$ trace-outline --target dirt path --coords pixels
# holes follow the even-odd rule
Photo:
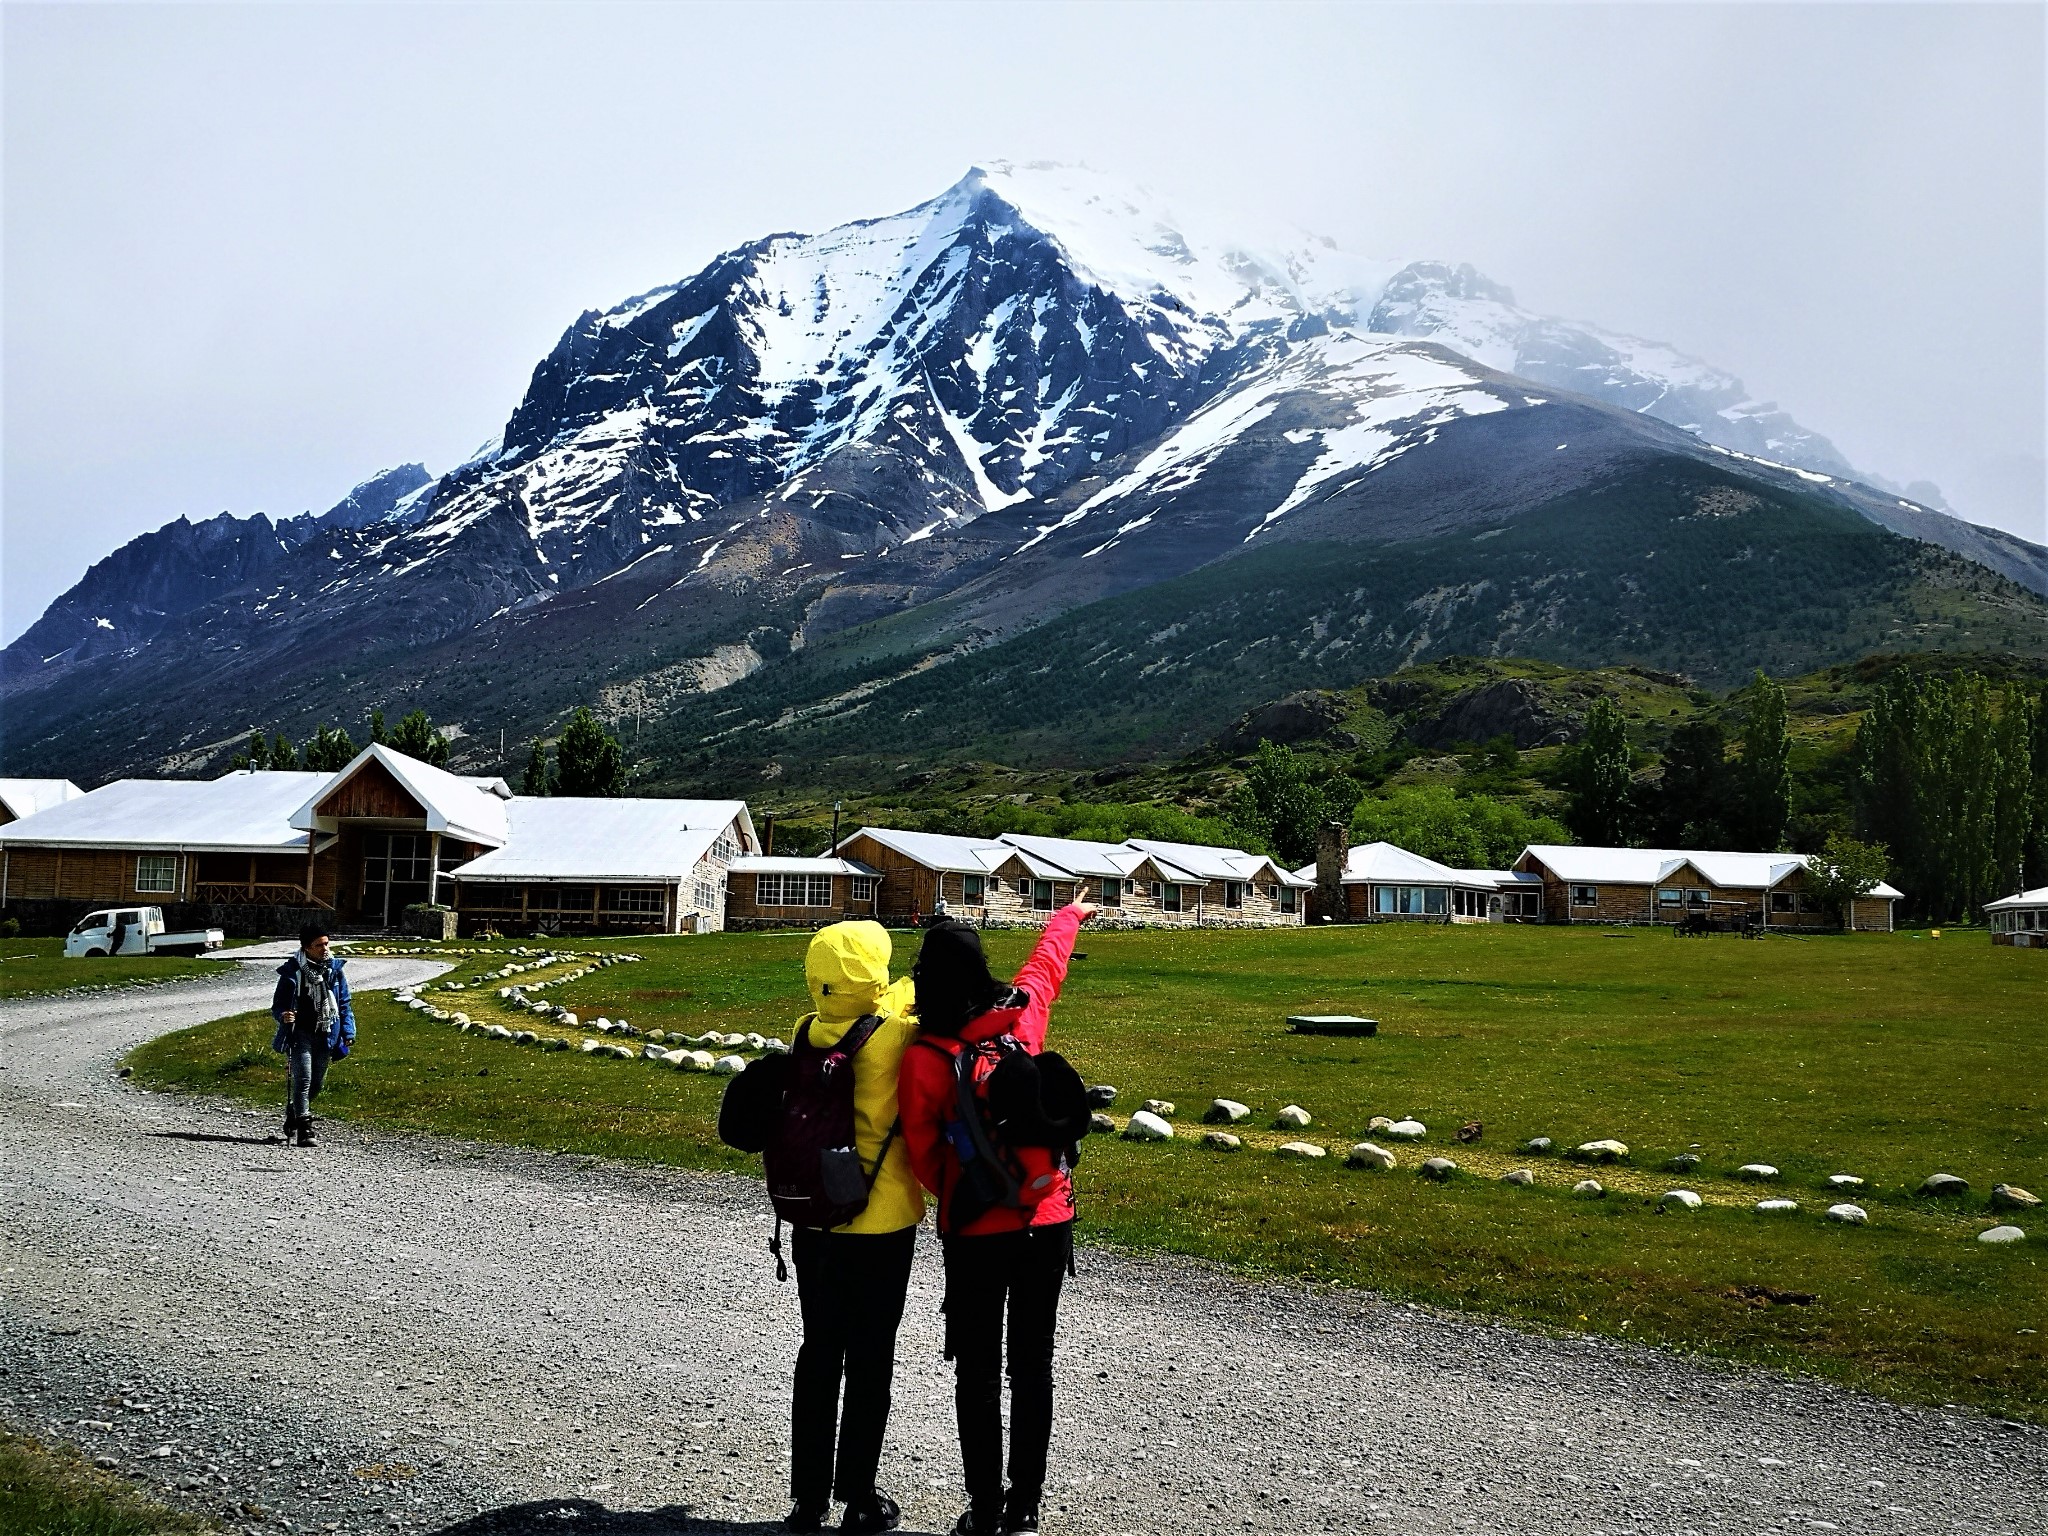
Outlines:
[[[241,1530],[632,1532],[771,1529],[784,1508],[787,1377],[795,1341],[793,1289],[774,1284],[759,1189],[744,1182],[353,1130],[331,1123],[317,1152],[264,1143],[275,1116],[141,1092],[113,1076],[120,1053],[150,1036],[264,1002],[270,977],[254,964],[250,975],[132,993],[0,1003],[0,1419],[64,1437]],[[1245,1283],[1201,1266],[1085,1252],[1066,1316],[1048,1533],[1594,1532],[2037,1532],[2048,1529],[2048,1435],[1961,1411],[1922,1411],[1594,1340],[1552,1340],[1349,1295]],[[960,1507],[947,1374],[939,1358],[935,1253],[925,1241],[913,1282],[884,1478],[919,1531],[944,1531]],[[357,989],[420,977],[426,966],[362,958],[351,969]]]

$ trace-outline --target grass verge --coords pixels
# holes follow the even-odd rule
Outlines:
[[[1151,1096],[1178,1103],[1182,1138],[1154,1146],[1092,1137],[1082,1169],[1084,1231],[1096,1241],[1201,1256],[1259,1273],[1343,1284],[1538,1325],[1611,1334],[1820,1374],[1906,1399],[1967,1402],[2048,1423],[2048,1223],[2015,1247],[1978,1245],[1991,1184],[2048,1185],[2048,1039],[2039,1028],[2040,956],[1985,944],[1884,935],[1683,942],[1650,930],[1388,927],[1260,933],[1088,933],[1055,1020],[1056,1042],[1091,1080],[1118,1083],[1124,1110]],[[756,1170],[714,1138],[719,1079],[575,1053],[544,1054],[426,1022],[377,996],[362,999],[359,1051],[330,1077],[323,1111],[383,1125],[703,1168]],[[625,1015],[641,1028],[782,1032],[802,1010],[802,934],[622,942],[648,957],[548,992],[583,1015]],[[155,1085],[277,1102],[283,1085],[264,1016],[251,1015],[168,1036],[135,1053],[138,1075]],[[1431,1133],[1391,1174],[1344,1169],[1340,1155],[1374,1114],[1422,1118]],[[1598,1202],[1570,1194],[1583,1170],[1514,1150],[1536,1134],[1566,1146],[1609,1135],[1631,1144],[1628,1167],[1594,1171],[1611,1192]],[[1247,1149],[1232,1155],[1200,1147],[1189,1123],[1218,1094],[1254,1107]],[[1288,1102],[1308,1107],[1331,1158],[1303,1165],[1272,1156],[1271,1115]],[[1285,1014],[1357,1011],[1382,1020],[1376,1040],[1289,1037]],[[1832,1172],[1860,1174],[1871,1225],[1847,1228],[1821,1220]],[[1938,1206],[1912,1193],[1936,1169],[1969,1178],[1971,1196]],[[523,1023],[473,987],[445,998],[477,1018]],[[1430,1152],[1449,1153],[1465,1171],[1443,1186],[1413,1176]],[[1659,1214],[1656,1195],[1680,1185],[1704,1195],[1701,1211]],[[988,945],[1000,967],[1021,962],[1030,937],[996,932]],[[1756,1160],[1782,1170],[1772,1186],[1744,1184],[1734,1170]],[[1752,1207],[1765,1194],[1799,1200],[1796,1216],[1762,1217]],[[1658,1171],[1666,1158],[1691,1149],[1704,1161],[1683,1177]],[[1536,1170],[1534,1187],[1504,1186],[1494,1175],[1516,1165]],[[1486,1127],[1471,1147],[1449,1133],[1471,1119]],[[466,958],[458,980],[495,962]]]
[[[88,986],[175,979],[185,976],[219,974],[233,962],[177,956],[88,959],[65,959],[62,938],[0,940],[0,998],[56,993]]]
[[[117,1477],[94,1468],[75,1451],[0,1427],[0,1530],[12,1536],[212,1536],[222,1528],[200,1517],[170,1509],[141,1494]]]

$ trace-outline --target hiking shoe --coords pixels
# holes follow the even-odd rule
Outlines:
[[[315,1138],[312,1119],[309,1117],[299,1123],[297,1130],[296,1145],[301,1148],[308,1148],[315,1147],[317,1143]]]
[[[1004,1515],[1000,1529],[1002,1536],[1036,1536],[1040,1529],[1040,1519],[1036,1504],[1025,1508],[1011,1507]]]
[[[290,1144],[296,1136],[298,1129],[298,1123],[297,1118],[288,1114],[284,1120],[282,1130],[282,1139],[286,1144]]]
[[[814,1533],[823,1531],[826,1517],[829,1512],[829,1504],[811,1506],[797,1503],[783,1522],[783,1529],[789,1532]]]
[[[999,1515],[971,1507],[960,1516],[951,1530],[950,1536],[1000,1536],[1001,1523]]]
[[[879,1533],[894,1530],[901,1524],[902,1516],[900,1506],[888,1496],[878,1492],[859,1500],[849,1501],[839,1529],[845,1533]]]

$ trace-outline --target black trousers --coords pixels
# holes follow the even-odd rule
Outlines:
[[[1001,1391],[1006,1330],[1012,1418],[1008,1464],[1009,1502],[1020,1509],[1037,1507],[1045,1482],[1053,1417],[1053,1361],[1059,1299],[1072,1257],[1072,1222],[999,1234],[949,1238],[944,1241],[946,1350],[956,1370],[956,1412],[966,1490],[971,1507],[992,1514],[1004,1505]]]
[[[792,1242],[804,1336],[796,1362],[792,1398],[792,1498],[799,1504],[818,1508],[834,1497],[851,1502],[873,1493],[891,1401],[896,1336],[904,1308],[917,1228],[882,1234],[851,1234],[795,1227]]]

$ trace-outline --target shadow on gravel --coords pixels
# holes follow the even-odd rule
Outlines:
[[[732,1522],[694,1516],[687,1505],[670,1505],[648,1510],[616,1511],[588,1499],[554,1499],[511,1505],[489,1510],[442,1528],[432,1536],[563,1536],[563,1532],[584,1536],[751,1536],[766,1536],[783,1531],[782,1520]],[[903,1536],[919,1536],[915,1530],[905,1527]]]
[[[227,1134],[184,1131],[158,1131],[145,1133],[151,1137],[159,1139],[172,1139],[190,1142],[215,1143],[261,1146],[283,1144],[283,1138],[277,1135],[253,1136],[240,1136]]]

